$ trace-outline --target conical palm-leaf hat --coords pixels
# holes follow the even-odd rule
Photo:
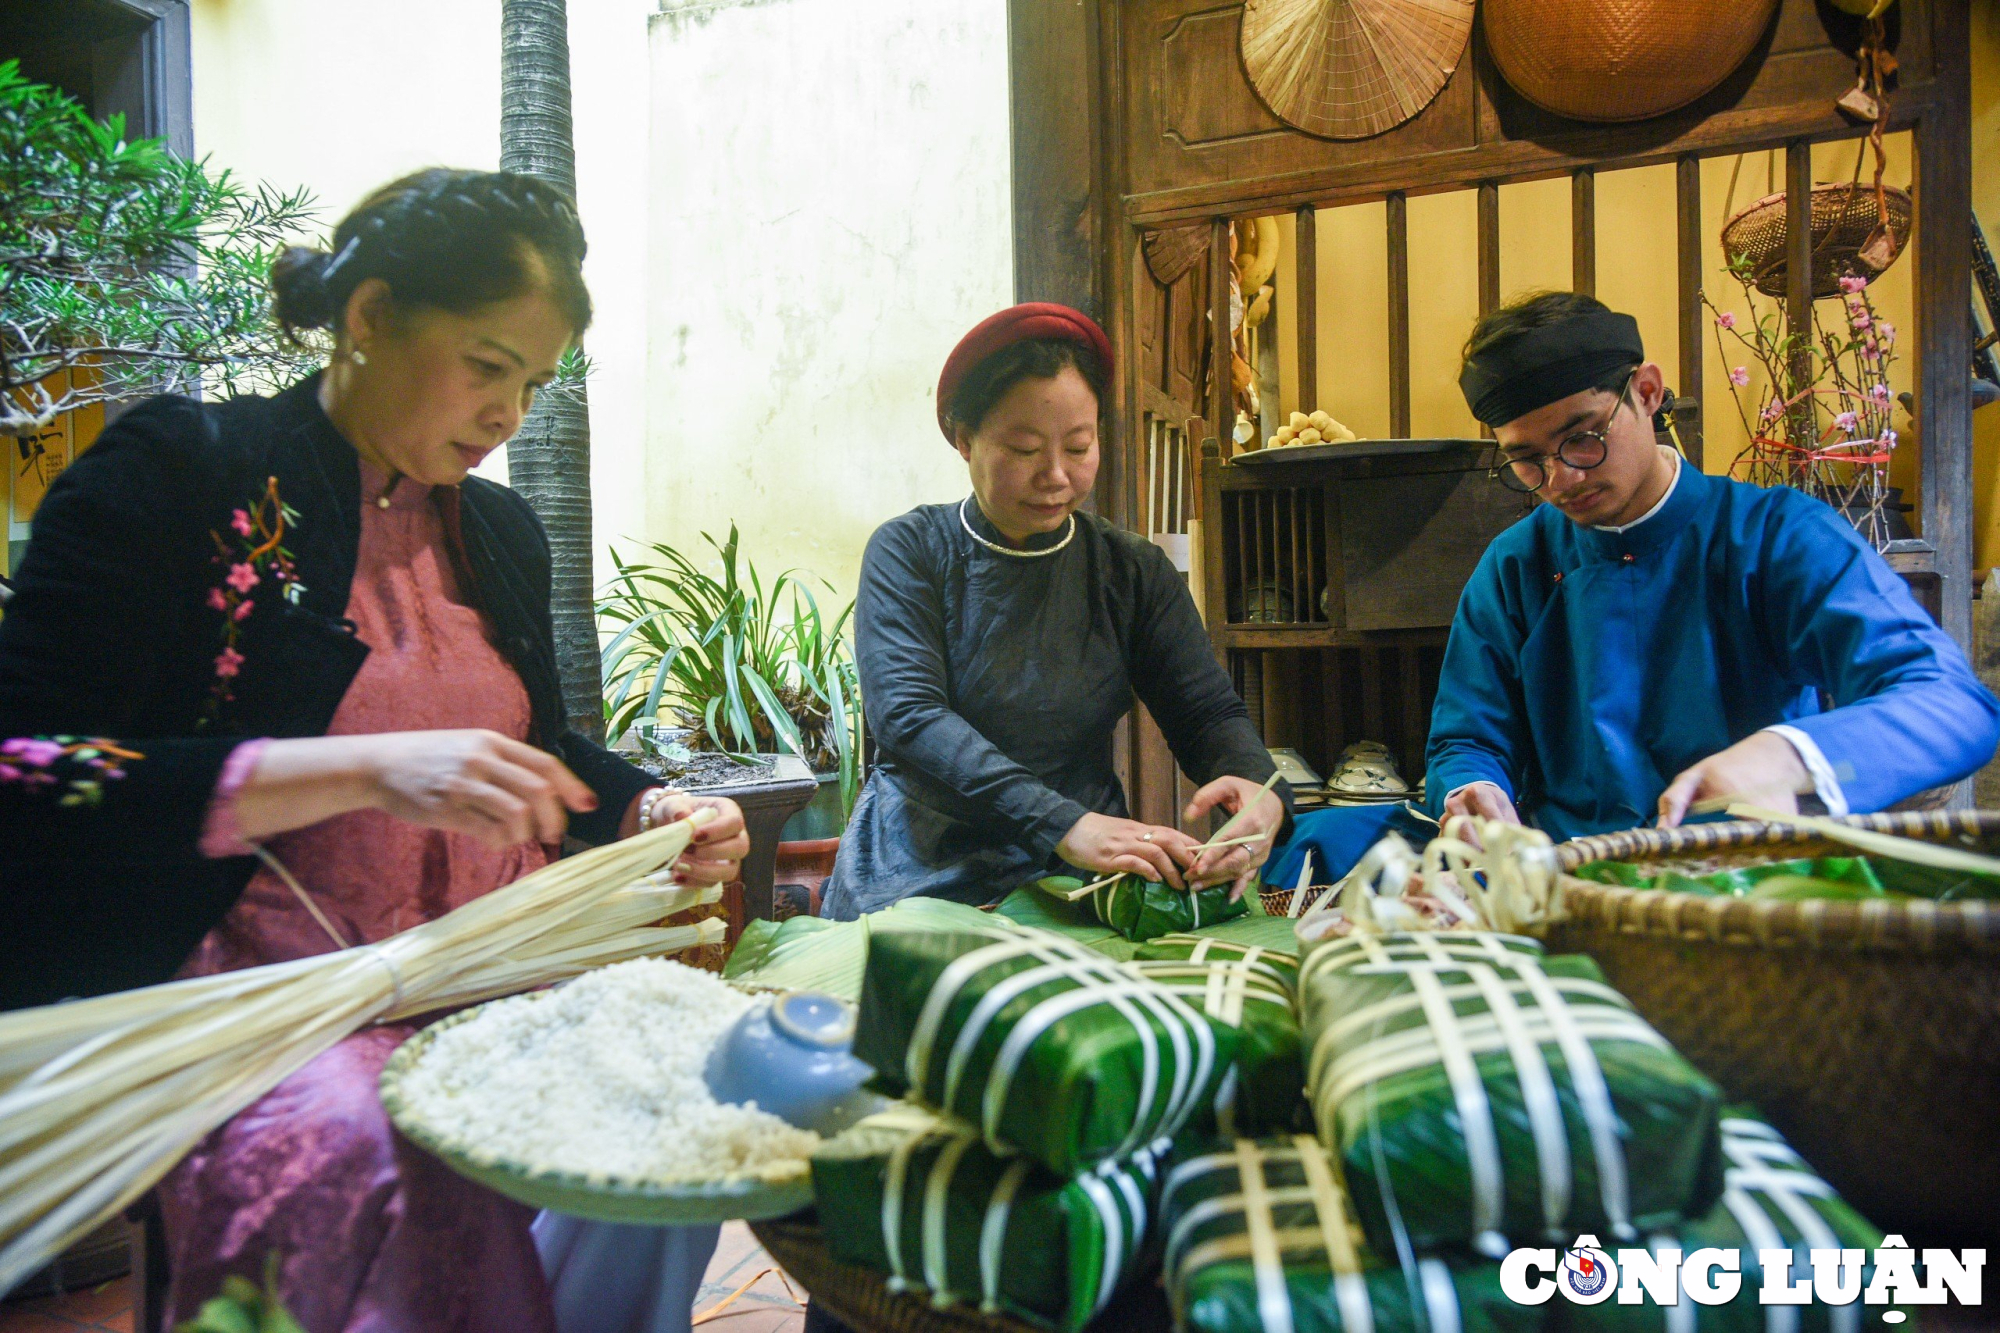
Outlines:
[[[1240,50],[1249,80],[1267,106],[1285,123],[1323,138],[1355,139],[1379,134],[1412,118],[1434,99],[1447,82],[1465,48],[1473,19],[1475,0],[1248,0],[1242,20]]]

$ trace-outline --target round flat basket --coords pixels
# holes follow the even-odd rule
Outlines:
[[[382,1103],[399,1132],[467,1178],[529,1206],[600,1221],[665,1225],[684,1225],[776,1217],[811,1205],[811,1176],[802,1163],[799,1174],[776,1181],[748,1180],[663,1184],[539,1169],[463,1147],[418,1117],[402,1096],[401,1081],[418,1063],[440,1033],[481,1013],[483,1005],[455,1014],[414,1034],[392,1054],[380,1078]],[[531,1001],[555,992],[545,991],[526,997]]]
[[[1811,209],[1813,297],[1824,298],[1839,294],[1839,279],[1849,276],[1872,278],[1892,264],[1912,236],[1913,202],[1909,192],[1893,187],[1885,188],[1889,227],[1894,239],[1894,252],[1880,270],[1862,259],[1860,252],[1875,230],[1881,215],[1872,185],[1854,184],[1819,184],[1812,189]],[[1720,236],[1725,256],[1732,265],[1747,260],[1757,290],[1779,299],[1787,295],[1787,197],[1780,193],[1761,198],[1726,220]]]
[[[1587,121],[1628,122],[1662,115],[1692,102],[1722,83],[1752,52],[1778,7],[1778,0],[1484,0],[1484,25],[1489,49],[1503,77],[1527,100],[1558,115]]]
[[[813,1304],[859,1333],[1041,1333],[1034,1325],[1000,1314],[983,1314],[968,1305],[936,1305],[923,1291],[892,1291],[889,1276],[866,1268],[841,1263],[830,1254],[816,1216],[808,1213],[790,1217],[758,1221],[750,1229],[778,1265],[810,1293]],[[1157,1283],[1135,1281],[1088,1325],[1092,1333],[1157,1333],[1173,1323]]]
[[[1548,932],[1552,950],[1587,952],[1644,1017],[1732,1097],[1757,1105],[1841,1194],[1877,1225],[1932,1246],[2000,1243],[2000,1158],[1992,1139],[2000,1118],[2000,902],[1881,899],[1862,901],[1767,901],[1607,886],[1561,875],[1561,921]],[[1562,871],[1605,860],[1714,869],[1856,850],[1786,825],[1743,822],[1611,834],[1565,843],[1556,850]],[[1856,827],[1991,852],[2000,847],[2000,813],[1905,813],[1852,817]]]

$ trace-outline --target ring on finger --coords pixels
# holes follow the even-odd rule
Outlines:
[[[1149,843],[1153,841],[1154,836],[1152,832],[1149,831],[1141,835],[1141,841],[1147,842]]]

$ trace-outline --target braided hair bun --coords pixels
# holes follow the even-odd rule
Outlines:
[[[589,325],[593,308],[580,271],[587,244],[572,200],[547,182],[513,173],[431,168],[376,189],[339,223],[328,250],[289,247],[271,268],[275,320],[292,337],[307,329],[334,327],[354,290],[370,277],[384,280],[399,307],[444,309],[459,314],[539,288],[553,300],[579,336]]]

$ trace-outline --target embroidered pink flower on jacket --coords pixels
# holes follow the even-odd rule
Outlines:
[[[0,755],[37,767],[46,767],[64,754],[64,747],[60,744],[43,738],[11,738],[0,743]]]
[[[304,590],[285,542],[289,528],[297,527],[298,515],[282,502],[275,477],[269,477],[263,490],[246,506],[231,510],[227,525],[235,538],[226,539],[221,528],[210,530],[215,547],[214,563],[224,570],[219,585],[208,590],[207,605],[221,615],[221,651],[213,660],[214,679],[200,725],[212,723],[233,697],[231,681],[238,676],[246,660],[239,650],[240,626],[251,616],[257,604],[247,594],[268,582],[283,600],[296,602]]]

